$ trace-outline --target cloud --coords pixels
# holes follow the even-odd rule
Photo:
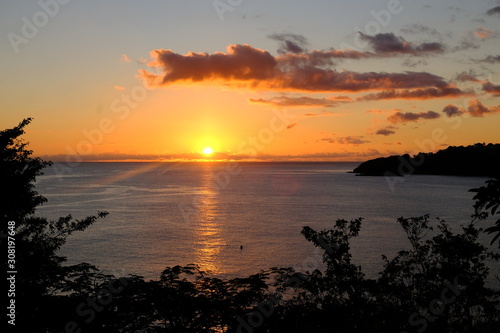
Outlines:
[[[344,150],[340,152],[324,153],[315,153],[299,155],[268,155],[260,154],[256,155],[256,159],[266,161],[287,161],[291,160],[300,161],[324,161],[345,160],[347,159],[351,161],[365,161],[368,159],[370,159],[383,156],[383,154],[376,149],[367,149],[364,151],[350,151]]]
[[[403,66],[413,68],[419,66],[424,66],[428,65],[428,62],[426,60],[419,58],[420,59],[410,58],[406,58],[402,63]]]
[[[471,91],[462,91],[461,89],[453,87],[443,87],[441,88],[430,88],[410,90],[395,90],[395,89],[383,91],[378,93],[372,94],[367,95],[359,98],[358,100],[363,101],[379,100],[396,99],[416,99],[423,100],[435,98],[446,98],[462,96],[469,96],[473,94]]]
[[[291,129],[299,125],[296,123],[292,123],[288,125],[287,124],[286,129]]]
[[[442,111],[443,112],[445,113],[447,117],[450,117],[459,116],[465,113],[465,110],[454,105],[448,104],[450,105],[445,106]]]
[[[457,46],[455,46],[452,50],[456,52],[457,51],[462,51],[470,49],[477,49],[481,46],[478,44],[477,45],[477,40],[471,35],[469,35],[462,38],[462,39]]]
[[[445,47],[440,43],[434,42],[428,43],[424,43],[417,45],[413,43],[405,41],[402,37],[395,36],[393,33],[382,33],[372,36],[370,36],[360,32],[362,40],[368,41],[377,54],[405,54],[420,55],[432,53],[441,53],[445,51]]]
[[[122,54],[122,58],[121,56],[120,60],[125,63],[130,63],[131,61],[131,60],[126,54]]]
[[[481,81],[477,78],[477,74],[472,70],[471,70],[468,72],[464,71],[460,73],[459,73],[455,76],[454,80],[461,82],[468,82],[466,81],[475,82],[479,82]]]
[[[362,73],[347,71],[339,71],[319,67],[309,63],[295,63],[288,61],[286,57],[274,57],[269,52],[254,48],[249,45],[230,45],[225,53],[218,52],[213,54],[190,52],[186,55],[181,55],[169,50],[158,49],[151,52],[152,60],[148,63],[149,67],[162,69],[163,73],[157,75],[140,69],[141,76],[151,86],[164,86],[176,83],[221,82],[227,86],[260,89],[283,90],[319,92],[355,92],[367,90],[396,89],[406,89],[428,87],[446,87],[447,84],[442,77],[426,72],[413,72],[409,71],[402,73],[370,72]]]
[[[348,136],[346,137],[341,137],[337,139],[337,142],[341,144],[345,144],[358,145],[368,143],[371,141],[365,140],[364,141],[363,136]]]
[[[375,53],[367,52],[362,52],[348,49],[346,50],[339,50],[332,49],[328,50],[314,50],[309,52],[296,54],[292,53],[285,54],[281,54],[278,59],[281,67],[289,67],[312,66],[318,67],[333,66],[335,59],[339,60],[346,59],[359,59],[376,57]]]
[[[380,129],[374,134],[378,135],[380,135],[387,136],[392,135],[396,133],[394,129],[396,128],[393,126],[389,126],[382,129]]]
[[[468,105],[467,112],[473,117],[482,117],[485,115],[491,114],[498,113],[500,112],[500,105],[496,106],[488,107],[484,106],[479,100],[475,99],[471,99],[469,102],[469,107]]]
[[[482,87],[483,91],[496,95],[500,96],[500,85],[495,85],[492,83],[488,81],[488,82],[483,83]]]
[[[486,12],[488,16],[489,15],[491,16],[494,15],[500,15],[500,6],[495,6],[497,7],[494,7],[490,9]]]
[[[374,51],[357,51],[349,49],[343,50],[335,50],[337,49],[307,51],[302,45],[306,43],[304,36],[287,34],[283,35],[271,35],[272,39],[279,40],[282,44],[278,51],[281,64],[287,64],[295,66],[303,65],[322,66],[330,66],[334,65],[334,60],[351,59],[357,59],[391,57],[402,55],[425,55],[433,53],[441,53],[445,51],[445,45],[436,42],[428,43],[424,43],[417,45],[413,43],[407,42],[401,37],[397,37],[393,33],[379,34],[372,36],[364,34],[360,32],[361,38],[368,41]],[[413,67],[423,62],[421,61],[412,63],[408,58],[404,64]],[[297,40],[301,42],[297,46]],[[294,40],[289,40],[291,36]]]
[[[337,105],[339,101],[347,101],[351,99],[346,96],[341,96],[330,98],[313,98],[305,96],[297,97],[280,96],[267,99],[249,99],[250,103],[254,103],[269,104],[275,106],[301,107],[333,107]]]
[[[494,56],[493,56],[490,55],[485,58],[479,61],[484,62],[490,63],[492,64],[500,62],[500,55]]]
[[[283,57],[281,59],[282,63],[289,63],[296,66],[299,64],[308,64],[316,66],[334,65],[333,60],[352,59],[374,58],[399,56],[403,54],[418,55],[425,55],[433,53],[441,53],[445,51],[445,45],[436,42],[417,44],[407,42],[401,37],[397,37],[393,33],[377,34],[372,36],[364,34],[360,32],[361,38],[369,43],[374,51],[366,51],[362,52],[349,49],[343,50],[337,50],[333,49],[325,50],[316,50],[308,52],[305,48],[307,41],[304,36],[291,34],[276,34],[268,36],[273,39],[280,41],[281,45],[277,52]],[[425,27],[414,25],[420,27],[417,29],[424,29]],[[438,32],[430,30],[434,35]]]
[[[484,40],[492,38],[497,36],[497,34],[488,29],[482,27],[478,27],[473,33],[476,37],[482,40]]]
[[[306,47],[308,43],[306,38],[304,36],[290,33],[286,33],[284,34],[274,34],[267,36],[270,38],[277,41],[281,42],[281,45],[277,52],[280,54],[292,53],[294,54],[307,52]]]
[[[365,112],[365,113],[369,113],[380,114],[391,112],[390,110],[371,109],[366,111]],[[393,111],[400,111],[397,109],[393,109]]]
[[[197,160],[205,158],[207,157],[200,153],[167,154],[143,154],[121,153],[115,153],[110,152],[106,153],[81,155],[68,155],[64,154],[42,156],[56,162],[65,162],[69,160],[74,161],[94,162],[95,161],[165,161],[170,160],[174,161],[185,160]]]
[[[321,110],[321,112],[319,113],[306,113],[301,116],[308,117],[322,117],[335,116],[339,115],[339,113],[331,112],[332,111]]]
[[[435,29],[419,24],[409,24],[400,30],[402,33],[415,34],[427,34],[441,39],[441,34]]]
[[[475,99],[471,99],[466,110],[457,106],[451,104],[446,106],[442,111],[449,117],[458,116],[462,115],[467,114],[473,117],[482,117],[485,115],[490,115],[500,113],[500,105],[488,107],[483,105],[479,100]]]
[[[299,68],[285,74],[283,79],[279,88],[285,88],[294,90],[326,92],[356,92],[368,90],[374,90],[400,88],[411,88],[435,86],[445,86],[446,84],[441,77],[428,73],[422,72],[387,73],[383,72],[379,73],[374,72],[360,73],[348,71],[339,72],[332,70],[325,70],[310,67],[308,68]]]
[[[321,139],[318,141],[324,141],[330,143],[344,144],[351,145],[359,145],[367,143],[370,143],[370,141],[365,140],[363,136],[348,136],[344,137],[338,137],[340,138],[330,137]]]
[[[125,88],[121,86],[115,85],[114,88],[116,90],[124,90]]]
[[[388,117],[387,120],[392,123],[397,123],[414,122],[418,121],[422,119],[430,120],[431,119],[436,119],[440,117],[441,116],[437,113],[433,111],[428,111],[426,112],[414,113],[408,112],[404,113],[400,112],[396,112],[396,113]]]
[[[450,18],[450,23],[455,21],[458,18],[456,17],[462,15],[465,11],[463,8],[451,6],[447,8],[451,11]]]
[[[214,153],[217,155],[210,158],[214,160],[253,161],[323,161],[344,160],[347,158],[352,161],[357,160],[362,161],[376,157],[383,156],[377,149],[369,149],[360,152],[352,151],[347,151],[327,153],[315,153],[299,155],[279,155],[259,154],[253,155],[233,153]],[[206,155],[197,153],[175,154],[139,154],[117,153],[101,153],[103,154],[81,155],[68,155],[64,154],[52,155],[48,155],[40,156],[45,160],[50,160],[56,162],[61,162],[65,163],[68,159],[73,160],[79,160],[87,162],[122,161],[161,161],[180,162],[178,163],[207,159]]]
[[[369,113],[380,114],[388,111],[384,110],[374,109],[369,109],[371,110],[366,110],[365,113]]]
[[[152,61],[148,63],[148,67],[158,67],[164,69],[164,74],[157,75],[143,71],[141,71],[142,75],[150,84],[165,85],[180,81],[185,81],[198,82],[219,79],[230,81],[243,81],[272,79],[275,75],[277,65],[277,61],[269,52],[254,48],[246,44],[241,45],[230,45],[227,49],[227,53],[222,53],[218,52],[213,54],[189,52],[186,56],[175,53],[171,50],[158,49],[151,52]]]

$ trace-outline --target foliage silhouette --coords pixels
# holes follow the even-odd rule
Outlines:
[[[485,220],[490,215],[492,216],[500,214],[499,205],[500,207],[500,178],[498,177],[486,181],[486,185],[479,188],[474,188],[469,191],[477,193],[473,198],[475,200],[474,206],[475,212],[472,217],[478,220]],[[491,244],[498,240],[498,246],[500,249],[500,218],[493,224],[495,225],[485,229],[485,232],[492,234],[497,234],[492,238]]]
[[[34,332],[41,331],[47,323],[56,313],[48,314],[44,312],[54,299],[48,297],[61,292],[77,291],[83,287],[83,283],[75,283],[75,279],[87,276],[94,267],[84,264],[69,266],[62,266],[67,259],[55,253],[66,241],[66,238],[74,232],[84,230],[99,218],[105,217],[107,213],[102,212],[95,216],[91,216],[81,220],[73,219],[70,215],[60,218],[56,221],[50,221],[44,218],[34,216],[36,207],[46,202],[46,198],[38,194],[34,187],[36,177],[42,175],[42,169],[52,163],[31,157],[33,152],[27,149],[27,145],[19,137],[25,133],[24,128],[31,122],[32,118],[26,118],[18,126],[0,132],[0,181],[2,185],[0,197],[3,203],[0,209],[2,234],[6,234],[9,221],[15,221],[16,262],[16,270],[20,272],[17,276],[16,284],[17,326]]]
[[[432,222],[427,215],[396,220],[407,235],[409,246],[391,259],[383,256],[384,268],[377,279],[368,279],[353,261],[349,242],[360,233],[362,217],[350,221],[339,219],[328,229],[318,231],[306,226],[301,230],[305,239],[322,252],[323,267],[301,273],[290,267],[274,267],[243,278],[223,279],[212,277],[195,265],[166,267],[158,280],[145,281],[141,276],[130,275],[119,278],[103,273],[91,264],[65,265],[66,258],[57,255],[57,251],[73,232],[84,230],[99,219],[106,216],[105,211],[78,221],[69,216],[52,221],[34,215],[36,207],[47,201],[35,191],[33,183],[48,163],[33,157],[20,138],[31,119],[26,119],[14,128],[0,132],[0,180],[9,186],[2,187],[2,200],[9,204],[1,206],[2,232],[6,231],[7,221],[16,220],[17,264],[18,278],[16,302],[19,306],[16,328],[24,332],[254,332],[395,332],[403,330],[409,332],[498,332],[500,325],[500,292],[487,286],[489,271],[486,262],[499,260],[500,255],[477,242],[480,232],[474,220],[455,234],[443,220]],[[475,191],[475,219],[483,219],[498,212],[498,179]]]

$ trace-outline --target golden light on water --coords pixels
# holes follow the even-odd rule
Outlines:
[[[213,186],[213,177],[208,166],[204,173],[202,182],[201,197],[198,203],[197,208],[199,215],[199,221],[195,231],[195,242],[196,246],[195,250],[196,260],[203,270],[208,270],[215,274],[222,273],[222,269],[220,259],[221,246],[225,243],[220,232],[220,227],[218,223],[218,195]],[[203,152],[205,153],[206,147]]]

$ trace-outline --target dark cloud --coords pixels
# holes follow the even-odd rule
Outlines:
[[[396,133],[393,126],[391,126],[381,129],[380,129],[374,134],[378,135],[380,135],[387,136],[392,135]]]
[[[338,71],[326,68],[321,68],[307,63],[295,64],[284,57],[274,57],[268,52],[245,45],[232,45],[228,47],[227,54],[218,52],[213,54],[190,52],[186,55],[177,54],[170,50],[154,50],[151,54],[152,60],[147,66],[154,68],[160,68],[164,73],[156,74],[142,70],[140,72],[143,79],[152,86],[162,86],[177,83],[189,83],[223,81],[226,86],[241,87],[260,89],[326,92],[355,92],[369,90],[396,89],[407,89],[429,87],[446,87],[447,84],[442,77],[425,72],[409,72],[399,73],[371,72],[361,73],[349,71]]]
[[[293,43],[282,46],[278,52],[281,55],[280,60],[282,64],[285,63],[295,66],[303,65],[324,66],[330,66],[334,65],[334,60],[372,58],[391,57],[403,55],[426,55],[434,53],[441,53],[445,51],[445,45],[436,42],[417,44],[407,42],[401,37],[396,37],[393,33],[379,34],[372,36],[364,34],[360,32],[362,39],[367,40],[374,51],[357,51],[349,49],[343,50],[337,50],[333,49],[325,50],[316,50],[308,52],[303,48]],[[405,65],[412,67],[424,63],[423,61],[413,62],[407,58]],[[287,39],[281,35],[271,35],[271,37],[282,42]],[[300,36],[300,40],[305,37]]]
[[[472,49],[477,49],[481,46],[477,43],[477,39],[475,38],[471,35],[472,36],[467,36],[463,37],[459,44],[452,49],[454,51],[462,51]]]
[[[397,90],[395,89],[383,91],[378,93],[366,95],[357,100],[364,101],[376,100],[393,99],[416,99],[423,100],[437,98],[446,98],[462,96],[469,96],[474,94],[470,91],[462,91],[461,89],[453,87],[444,87],[440,88],[429,88],[410,90]]]
[[[424,66],[428,65],[428,63],[425,59],[419,58],[418,59],[412,58],[406,58],[402,63],[403,66],[413,68],[419,66]]]
[[[317,66],[330,66],[334,64],[334,60],[388,57],[398,56],[403,54],[416,55],[425,55],[433,53],[440,53],[445,51],[445,45],[436,42],[417,44],[407,42],[401,37],[397,37],[393,33],[377,34],[373,36],[367,35],[360,32],[361,38],[369,42],[374,51],[357,51],[349,49],[343,50],[337,50],[333,49],[325,50],[315,50],[308,52],[305,47],[307,41],[304,36],[292,34],[275,34],[268,36],[281,43],[278,53],[282,56],[281,61],[297,66],[301,64]],[[410,29],[425,30],[424,26],[415,25]],[[438,32],[428,29],[433,35]]]
[[[279,50],[278,48],[278,54],[282,54],[292,53],[295,54],[307,52],[306,47],[308,43],[306,38],[304,36],[295,34],[287,33],[282,34],[273,34],[268,36],[268,37],[281,43]]]
[[[437,113],[433,111],[429,111],[425,112],[414,113],[408,112],[404,113],[400,112],[397,112],[387,118],[388,121],[394,123],[416,122],[422,119],[430,120],[431,119],[436,119],[440,117],[441,116]]]
[[[496,95],[500,96],[500,85],[495,85],[492,83],[488,81],[489,82],[486,82],[482,85],[483,91]]]
[[[494,15],[500,15],[500,6],[495,6],[497,7],[494,7],[490,9],[486,12],[488,16],[489,15],[491,16]]]
[[[269,52],[251,47],[251,46],[245,44],[241,45],[230,45],[227,50],[227,53],[218,53],[211,54],[190,52],[186,55],[181,55],[169,50],[160,49],[152,51],[151,55],[154,60],[147,65],[151,67],[159,67],[163,69],[164,75],[156,75],[143,71],[142,72],[143,77],[149,81],[154,80],[159,85],[165,85],[179,81],[186,81],[199,82],[213,79],[250,81],[251,80],[262,80],[274,78],[277,65],[277,61]]]
[[[250,103],[255,103],[268,104],[276,106],[299,107],[333,107],[339,103],[339,101],[347,101],[351,99],[346,96],[340,96],[332,98],[313,98],[305,96],[297,97],[280,96],[267,99],[249,99]]]
[[[490,55],[480,61],[490,63],[492,64],[500,62],[500,55],[494,56],[492,56]]]
[[[339,50],[332,49],[328,50],[315,50],[305,53],[295,54],[291,53],[287,54],[282,54],[278,59],[282,67],[288,66],[295,67],[311,66],[320,67],[331,66],[335,65],[334,60],[351,59],[358,59],[374,57],[377,56],[370,52],[363,52],[352,50]]]
[[[477,82],[481,81],[477,78],[477,74],[472,70],[467,71],[469,72],[465,71],[462,72],[457,74],[454,79],[455,81],[464,82],[470,81],[471,82]]]
[[[467,113],[469,115],[473,117],[482,117],[486,115],[492,115],[500,112],[500,105],[488,107],[482,104],[479,100],[475,99],[471,99],[466,110],[457,106],[451,104],[446,106],[443,111],[448,117],[459,116],[463,115]]]
[[[436,42],[424,43],[417,45],[413,43],[405,41],[402,37],[398,37],[392,33],[383,33],[372,36],[370,36],[360,32],[362,40],[368,41],[377,54],[403,54],[422,55],[432,53],[441,53],[445,51],[444,45]]]
[[[328,91],[345,92],[356,92],[370,90],[392,89],[399,88],[405,89],[424,87],[439,87],[446,86],[446,82],[441,77],[425,72],[410,72],[398,73],[372,72],[360,73],[348,71],[339,72],[334,70],[327,70],[311,67],[307,68],[298,68],[285,74],[278,88],[286,88],[296,90],[318,91],[330,92]]]
[[[466,112],[462,109],[454,105],[448,104],[450,105],[445,106],[442,111],[446,114],[447,117],[450,117],[459,116],[465,113]]]
[[[299,125],[296,123],[292,123],[288,125],[287,125],[286,129],[291,129]]]

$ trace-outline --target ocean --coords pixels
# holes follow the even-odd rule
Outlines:
[[[45,174],[37,179],[36,189],[49,200],[37,210],[37,215],[53,219],[70,214],[78,220],[103,210],[110,213],[105,219],[101,219],[84,231],[72,234],[60,251],[70,264],[85,262],[98,266],[104,272],[117,275],[136,274],[149,279],[157,279],[166,266],[197,264],[214,276],[225,277],[246,276],[271,267],[292,267],[304,271],[322,267],[321,253],[300,234],[305,225],[319,230],[331,228],[337,219],[364,218],[359,238],[352,239],[353,262],[359,265],[368,277],[375,277],[383,268],[382,254],[392,258],[399,250],[409,249],[409,243],[395,219],[430,214],[432,219],[443,218],[458,232],[460,224],[468,223],[473,210],[473,194],[467,190],[483,185],[486,178],[445,176],[412,175],[389,182],[383,177],[360,177],[348,172],[360,164],[347,162],[323,163],[132,163],[107,163],[55,164],[45,170]],[[496,275],[500,270],[499,264],[491,266]],[[489,237],[485,235],[482,240],[487,245]]]

